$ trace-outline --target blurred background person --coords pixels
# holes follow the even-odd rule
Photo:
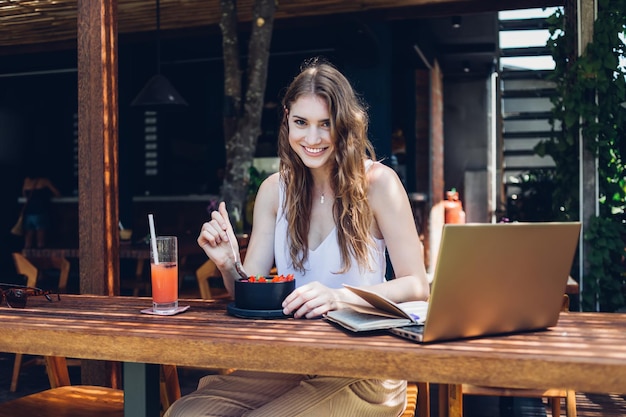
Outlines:
[[[46,243],[47,233],[50,226],[50,218],[51,198],[61,196],[59,191],[47,177],[41,175],[35,171],[27,175],[22,186],[22,194],[26,200],[25,204],[23,221],[24,235],[25,241],[24,248],[31,248],[35,242],[38,248],[44,247]]]

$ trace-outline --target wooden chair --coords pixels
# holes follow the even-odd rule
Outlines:
[[[124,390],[98,386],[80,385],[71,385],[66,358],[47,356],[45,361],[51,388],[47,390],[29,395],[3,403],[0,409],[0,417],[13,417],[17,416],[42,417],[58,416],[67,417],[124,417]],[[177,371],[175,366],[167,365],[161,365],[161,403],[163,412],[177,399],[181,397]]]
[[[17,273],[25,276],[27,280],[26,285],[30,287],[35,287],[37,283],[39,276],[39,271],[37,267],[31,263],[28,259],[24,257],[21,253],[16,252],[12,254],[12,255]]]
[[[14,252],[12,255],[17,273],[27,277],[26,285],[30,287],[37,287],[42,276],[40,269],[36,266],[22,254],[18,252]],[[69,277],[70,263],[66,258],[55,257],[47,260],[46,266],[59,270],[59,280],[57,289],[61,293],[66,292]]]
[[[26,276],[27,281],[25,285],[32,287],[37,287],[41,276],[40,270],[31,262],[18,251],[12,254],[17,273]],[[16,392],[19,378],[19,374],[22,366],[41,365],[45,364],[43,357],[36,357],[28,361],[23,363],[23,354],[15,354],[15,356],[11,382],[10,387],[10,392]],[[69,261],[64,258],[52,258],[49,263],[51,267],[59,269],[59,277],[58,292],[66,292],[67,284],[69,275],[70,265]]]
[[[227,293],[218,295],[212,294],[209,281],[213,278],[221,278],[221,273],[213,261],[208,258],[195,272],[196,278],[197,280],[201,298],[207,300],[229,297]],[[247,248],[242,248],[240,251],[240,255],[242,262],[245,258]]]
[[[170,407],[172,403],[181,397],[180,385],[177,368],[175,365],[161,365],[160,380],[160,396],[161,400],[162,414]]]
[[[481,386],[477,386],[466,384],[454,385],[447,386],[448,390],[448,397],[458,399],[465,395],[499,396],[508,397],[548,398],[550,404],[552,416],[557,417],[561,416],[561,398],[565,399],[566,417],[577,417],[575,392],[571,390],[561,389],[548,389],[544,390],[538,389],[517,389]],[[460,404],[454,405],[449,398],[448,406],[450,410],[447,416],[454,417],[462,417],[463,414],[462,409],[463,406],[461,398]]]
[[[542,389],[516,389],[501,387],[497,387],[479,386],[467,384],[460,385],[441,385],[439,394],[440,406],[440,417],[463,417],[463,395],[470,395],[498,396],[509,397],[547,398],[551,407],[552,416],[557,417],[561,416],[561,399],[564,399],[566,412],[567,417],[577,417],[576,404],[576,395],[574,391],[562,388]],[[569,298],[567,294],[564,294],[561,311],[569,311]]]
[[[71,386],[66,359],[61,357],[47,357],[45,358],[51,389],[29,395],[3,403],[0,409],[0,417],[13,417],[22,415],[32,417],[47,417],[57,415],[65,417],[123,417],[124,411],[124,391],[105,387],[79,385]]]
[[[414,417],[417,408],[418,402],[418,393],[419,391],[417,383],[409,382],[407,385],[407,404],[403,414],[400,415],[400,417]],[[422,416],[421,411],[418,415]]]
[[[220,272],[213,261],[209,259],[202,264],[195,272],[196,278],[197,280],[201,298],[207,300],[213,299],[213,295],[211,292],[209,281],[212,278],[222,277],[221,276]]]

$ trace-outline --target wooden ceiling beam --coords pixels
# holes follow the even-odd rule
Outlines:
[[[563,5],[565,0],[365,0],[314,0],[308,1],[280,0],[276,13],[276,21],[301,18],[351,13],[366,13],[372,18],[389,19],[425,18],[504,10],[557,6]],[[34,45],[42,45],[42,49],[50,50],[50,45],[58,45],[76,42],[77,31],[76,24],[76,0],[57,0],[53,2],[34,2],[30,0],[14,0],[9,3],[0,1],[0,48],[4,49],[10,47],[13,53],[21,48],[32,49]],[[218,0],[161,0],[161,29],[166,30],[212,27],[218,24],[220,12]],[[156,23],[156,0],[118,0],[118,19],[119,35],[154,31]],[[254,0],[238,0],[239,21],[246,22],[251,20]],[[0,54],[7,55],[7,50],[0,50]]]

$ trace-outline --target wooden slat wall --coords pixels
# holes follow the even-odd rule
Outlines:
[[[504,2],[496,0],[304,0],[278,0],[276,19],[358,12],[371,12],[385,18],[395,18],[418,17],[422,13],[456,13],[506,9],[553,6],[563,4],[565,0],[508,0]],[[75,40],[77,32],[76,21],[77,0],[0,0],[0,46],[27,45]],[[212,26],[219,22],[219,0],[161,0],[161,26],[162,30]],[[156,21],[156,0],[118,0],[119,34],[155,31]],[[238,0],[239,17],[241,21],[250,21],[254,0]],[[413,12],[406,14],[409,9]]]

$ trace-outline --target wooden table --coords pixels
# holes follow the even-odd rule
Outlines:
[[[626,316],[622,314],[580,313],[563,313],[557,326],[548,331],[421,345],[388,334],[358,335],[350,334],[322,320],[302,320],[288,319],[256,320],[240,319],[227,315],[223,301],[181,300],[182,305],[191,304],[190,310],[177,316],[164,317],[140,314],[140,310],[150,306],[150,298],[63,295],[61,301],[51,303],[40,297],[30,297],[26,309],[0,308],[0,351],[42,355],[52,355],[124,362],[124,382],[128,416],[158,416],[158,364],[169,364],[356,377],[390,378],[451,384],[465,383],[523,388],[565,387],[582,392],[626,394]]]

